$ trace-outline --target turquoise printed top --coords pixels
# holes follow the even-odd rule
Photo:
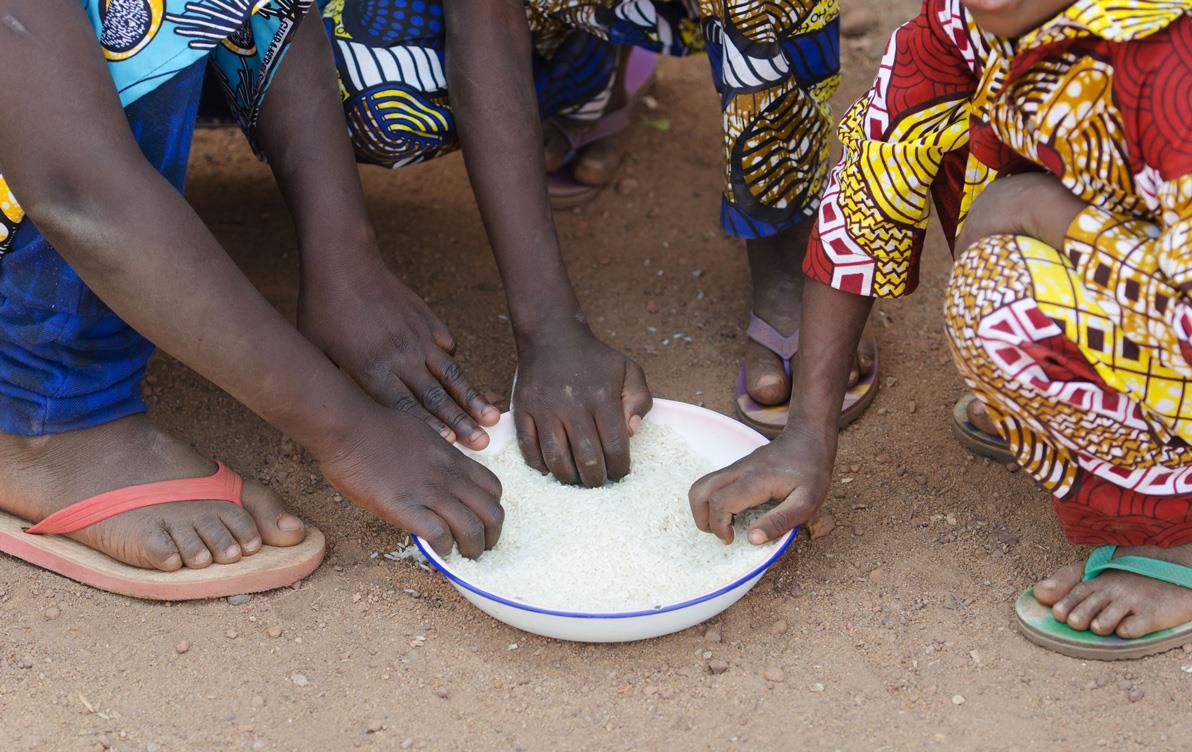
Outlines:
[[[80,0],[94,29],[123,107],[127,107],[205,57],[224,89],[238,121],[255,148],[253,137],[265,95],[297,27],[314,0]],[[25,214],[0,174],[0,257],[5,252]]]

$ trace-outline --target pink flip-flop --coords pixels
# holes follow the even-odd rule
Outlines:
[[[63,535],[129,511],[157,504],[203,500],[224,501],[242,506],[242,478],[218,461],[216,473],[208,477],[150,483],[111,491],[73,504],[32,525],[17,517],[0,511],[0,551],[97,589],[143,599],[172,601],[214,598],[286,587],[306,577],[320,565],[325,553],[325,538],[319,530],[307,525],[305,540],[292,547],[263,546],[258,552],[231,564],[214,563],[203,569],[183,569],[172,572],[141,569],[117,561]]]
[[[561,121],[553,121],[552,125],[567,139],[569,149],[564,159],[564,167],[548,174],[548,193],[553,208],[568,208],[585,204],[592,200],[604,186],[586,184],[575,179],[569,167],[570,163],[583,147],[612,136],[624,130],[629,126],[632,109],[638,97],[652,78],[657,67],[658,58],[656,54],[640,48],[634,48],[628,53],[623,84],[626,96],[626,105],[620,109],[606,114],[588,128],[569,127]]]
[[[742,363],[736,387],[736,409],[741,420],[769,438],[776,438],[786,426],[789,412],[789,401],[779,405],[763,405],[755,401],[748,393],[746,386],[746,369]],[[857,419],[875,398],[878,387],[877,377],[879,370],[877,344],[871,341],[873,360],[871,366],[852,387],[847,390],[842,405],[839,426],[843,428]],[[799,330],[788,336],[783,335],[767,322],[752,313],[747,333],[749,338],[765,347],[782,359],[785,372],[789,378],[792,373],[792,361],[799,350]]]

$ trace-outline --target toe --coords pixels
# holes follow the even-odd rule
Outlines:
[[[229,504],[220,513],[219,518],[231,533],[240,547],[244,555],[250,555],[259,551],[262,545],[261,536],[251,515],[241,507]]]
[[[992,417],[988,412],[983,402],[979,399],[974,399],[969,404],[967,408],[967,416],[969,421],[979,430],[991,435],[996,436],[1000,433]]]
[[[761,405],[778,405],[788,401],[790,397],[791,383],[785,372],[781,358],[758,345],[751,343],[746,360],[746,384],[749,395]]]
[[[220,517],[216,515],[204,517],[196,522],[194,526],[196,531],[214,557],[215,561],[221,564],[229,564],[239,560],[243,553],[241,547]]]
[[[212,554],[197,532],[189,519],[167,522],[166,527],[180,554],[183,562],[188,568],[199,569],[209,566],[213,560]]]
[[[1110,603],[1111,599],[1106,592],[1099,590],[1090,594],[1069,612],[1066,622],[1072,629],[1083,631],[1088,630],[1096,617],[1101,613],[1102,609]]]
[[[286,511],[280,498],[274,493],[260,486],[245,484],[244,506],[253,519],[263,542],[267,545],[282,547],[296,545],[305,538],[305,525],[300,519]]]
[[[171,535],[161,525],[155,525],[144,533],[137,545],[135,554],[128,556],[117,556],[124,562],[134,566],[165,571],[175,571],[183,567],[183,560],[179,550]]]
[[[1131,608],[1123,599],[1115,598],[1110,601],[1093,620],[1090,627],[1091,631],[1102,636],[1108,636],[1114,634],[1122,622],[1130,616]]]
[[[1050,577],[1039,582],[1034,587],[1036,600],[1045,605],[1053,606],[1070,593],[1075,586],[1080,583],[1083,575],[1083,569],[1080,565],[1074,564],[1062,568]]]
[[[609,137],[588,146],[581,151],[576,160],[572,172],[576,180],[587,185],[597,186],[606,185],[611,182],[621,159],[621,147],[616,137]]]
[[[1062,622],[1067,622],[1071,612],[1093,593],[1092,587],[1086,582],[1080,582],[1072,588],[1066,595],[1052,606],[1053,617]]]
[[[567,139],[557,127],[548,123],[544,128],[544,154],[547,172],[555,172],[564,166],[567,154],[570,149]]]
[[[1133,613],[1122,620],[1118,625],[1116,631],[1117,635],[1124,639],[1136,639],[1147,635],[1156,630],[1150,615],[1145,614]]]

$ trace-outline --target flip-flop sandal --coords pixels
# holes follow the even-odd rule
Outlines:
[[[786,426],[789,410],[789,402],[774,406],[763,405],[755,401],[748,393],[746,385],[746,368],[742,363],[736,387],[736,406],[739,418],[753,428],[771,439],[777,437]],[[877,344],[870,338],[873,360],[869,369],[846,393],[842,405],[839,425],[842,429],[857,419],[873,401],[878,389],[878,376],[879,368]],[[791,364],[799,348],[799,330],[788,337],[783,335],[767,322],[752,313],[747,333],[750,339],[760,344],[782,359],[785,372],[789,378],[793,372]]]
[[[558,209],[580,206],[589,202],[606,186],[582,183],[574,178],[568,166],[583,147],[621,132],[629,126],[632,109],[638,97],[652,78],[658,63],[658,54],[639,48],[633,48],[626,63],[623,85],[626,96],[626,104],[622,108],[604,115],[590,127],[583,128],[571,127],[558,121],[551,123],[568,141],[568,151],[564,159],[564,167],[548,174],[548,193],[551,207]]]
[[[998,435],[986,433],[974,425],[968,418],[968,407],[977,399],[975,395],[969,394],[959,400],[954,407],[952,429],[958,441],[971,452],[1004,464],[1017,460],[1010,450],[1006,441]]]
[[[1050,608],[1036,600],[1033,587],[1021,595],[1015,604],[1018,626],[1026,638],[1037,645],[1061,654],[1080,659],[1109,661],[1141,658],[1192,643],[1192,622],[1132,639],[1125,639],[1115,635],[1101,636],[1089,631],[1078,631],[1055,619]],[[1105,545],[1094,549],[1086,565],[1084,580],[1089,580],[1110,569],[1128,572],[1192,589],[1192,568],[1174,563],[1141,556],[1125,556],[1114,558],[1117,546]]]
[[[214,563],[203,569],[182,569],[170,572],[143,569],[124,564],[78,542],[62,536],[128,511],[157,504],[201,500],[224,501],[242,506],[243,479],[219,462],[215,474],[209,477],[149,483],[107,492],[64,508],[32,526],[15,516],[0,512],[0,551],[93,588],[142,599],[175,601],[214,598],[263,591],[288,586],[306,577],[320,565],[325,553],[325,536],[317,529],[307,525],[305,540],[292,547],[263,546],[258,552],[231,564]]]

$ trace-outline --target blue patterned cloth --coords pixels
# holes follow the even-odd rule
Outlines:
[[[674,56],[708,53],[713,82],[721,98],[725,179],[720,221],[727,234],[746,239],[772,236],[805,221],[815,211],[827,179],[831,126],[829,99],[838,82],[839,30],[837,0],[708,3],[689,0],[524,0],[534,42],[534,71],[541,117],[564,116],[574,123],[594,122],[607,112],[615,79],[618,47],[631,46]],[[351,134],[359,161],[393,167],[427,161],[458,147],[446,79],[442,0],[318,0],[332,40]]]
[[[140,380],[154,347],[101,301],[29,221],[25,221],[13,194],[19,194],[19,186],[8,187],[0,176],[0,343],[0,432],[29,436],[80,430],[146,410],[140,395]],[[225,89],[237,119],[251,139],[263,98],[308,0],[83,0],[83,8],[92,22],[134,136],[146,159],[181,192],[207,63]]]

